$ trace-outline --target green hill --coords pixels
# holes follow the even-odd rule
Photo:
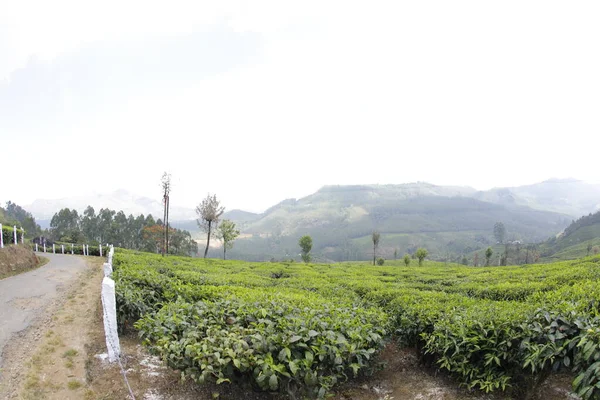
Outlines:
[[[600,211],[594,214],[590,214],[572,222],[561,234],[546,241],[541,247],[542,257],[546,260],[560,260],[580,258],[591,254],[596,251],[600,251]]]
[[[538,210],[526,206],[496,204],[471,197],[477,192],[470,188],[436,186],[424,182],[399,185],[326,186],[315,193],[301,199],[288,199],[268,209],[265,213],[237,221],[234,215],[229,217],[242,227],[243,238],[237,240],[233,249],[229,254],[233,257],[255,260],[297,258],[298,248],[298,238],[305,234],[311,235],[314,243],[313,252],[323,260],[365,260],[371,257],[370,235],[374,229],[382,233],[379,255],[388,259],[393,258],[394,249],[400,254],[411,253],[419,247],[427,247],[434,258],[441,259],[450,254],[457,256],[494,244],[493,227],[496,222],[501,222],[506,226],[508,239],[530,242],[541,241],[562,231],[572,218],[560,213]]]

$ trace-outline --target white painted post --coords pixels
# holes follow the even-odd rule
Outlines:
[[[87,256],[89,256],[89,245],[85,245],[86,255]]]
[[[64,245],[61,245],[62,254],[64,255]]]
[[[39,244],[35,243],[35,251],[38,252],[38,245]]]
[[[43,246],[43,250],[45,254],[46,252],[46,245],[44,241]]]
[[[102,284],[102,300],[104,315],[104,327],[106,339],[106,343],[108,352],[108,358],[110,362],[114,362],[120,354],[120,348],[119,339],[117,331],[116,306],[115,289],[115,283],[110,277],[104,277]]]
[[[25,243],[24,238],[24,230],[25,229],[21,228],[22,230],[21,239],[23,244]]]
[[[55,254],[55,244],[53,244],[53,254]]]
[[[109,263],[105,263],[103,264],[104,276],[106,277],[110,277],[113,271],[112,265]]]
[[[72,242],[71,247],[71,253],[73,256],[74,252],[74,246]]]
[[[17,234],[17,230],[16,225],[13,226],[14,234],[14,244],[18,244]]]
[[[101,258],[102,256],[102,245],[100,242],[99,247],[99,254]]]
[[[3,235],[2,224],[0,224],[0,248],[4,248]]]

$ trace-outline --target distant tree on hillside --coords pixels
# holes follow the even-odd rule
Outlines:
[[[373,265],[376,265],[376,259],[377,249],[379,245],[380,237],[380,233],[376,231],[375,230],[372,234],[373,250]]]
[[[416,251],[415,255],[419,261],[419,266],[422,266],[423,260],[427,257],[428,253],[428,251],[424,248],[420,248]]]
[[[206,198],[196,207],[196,212],[199,218],[197,220],[198,225],[207,232],[207,240],[204,254],[204,258],[206,258],[208,252],[212,231],[212,227],[218,223],[220,216],[224,213],[225,208],[221,206],[215,195],[211,196],[209,193]]]
[[[590,242],[587,246],[587,256],[589,256],[591,251],[592,251],[592,245]]]
[[[499,243],[503,244],[505,239],[506,232],[506,228],[502,222],[496,222],[493,230],[494,236],[498,243]]]
[[[299,245],[301,249],[301,255],[302,259],[305,263],[309,263],[311,261],[311,257],[310,252],[312,248],[312,239],[310,236],[306,235],[301,237],[299,241]]]
[[[240,231],[236,229],[235,223],[229,220],[225,219],[217,226],[216,233],[216,237],[222,241],[223,245],[223,259],[226,260],[226,250],[232,248],[234,240],[240,235]]]
[[[171,186],[171,175],[166,172],[164,172],[161,179],[161,184],[163,195],[163,209],[164,231],[164,237],[163,256],[169,253],[169,205]]]
[[[403,260],[405,264],[406,268],[407,267],[410,265],[411,259],[410,255],[409,254],[405,254]]]
[[[488,247],[485,252],[486,262],[486,266],[489,266],[490,264],[490,260],[493,254],[493,251],[491,247]]]
[[[397,260],[398,254],[398,250],[396,249],[394,249],[394,260]]]
[[[477,253],[475,253],[473,261],[473,265],[476,267],[480,266],[479,265],[479,254]]]
[[[31,213],[28,212],[18,205],[9,201],[6,204],[5,214],[5,218],[11,221],[13,225],[21,226],[25,231],[25,235],[28,237],[34,237],[41,233],[41,229],[37,223]]]
[[[467,266],[469,262],[466,256],[467,255],[463,255],[461,262],[463,266],[464,265]]]

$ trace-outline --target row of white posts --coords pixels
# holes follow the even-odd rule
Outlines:
[[[89,245],[82,245],[82,255],[87,256],[89,256]],[[101,258],[103,254],[102,250],[102,246],[100,243],[99,248],[99,254]],[[61,244],[61,253],[65,255],[65,246]],[[52,250],[53,254],[56,254],[56,247],[54,243],[52,246]],[[73,256],[74,252],[74,244],[71,244],[71,253]],[[45,243],[43,245],[43,252],[46,253],[47,249]],[[39,247],[37,243],[35,245],[35,251],[37,252],[39,251]]]
[[[113,270],[112,261],[114,253],[114,247],[111,245],[108,252],[107,262],[103,264],[104,276],[102,284],[102,293],[101,293],[103,308],[103,317],[109,363],[110,362],[118,361],[120,354],[120,346],[117,328],[116,308],[115,283],[111,277]]]
[[[14,244],[18,244],[18,239],[17,228],[15,224],[13,227],[13,235],[14,239],[13,242]],[[0,224],[0,248],[4,248],[4,241],[2,231],[2,224]],[[21,243],[24,243],[24,230],[22,230],[21,233]]]

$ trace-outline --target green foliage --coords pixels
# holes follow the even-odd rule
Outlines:
[[[410,266],[411,258],[409,254],[405,254],[403,258],[403,261],[406,267]]]
[[[416,258],[419,260],[419,266],[422,266],[423,260],[427,257],[428,253],[428,251],[424,248],[419,248],[415,253]]]
[[[145,344],[171,367],[182,371],[182,375],[201,383],[210,380],[219,383],[239,381],[246,382],[261,390],[300,393],[321,399],[338,382],[372,371],[376,367],[375,356],[383,346],[388,324],[388,316],[375,306],[366,304],[352,291],[337,285],[324,284],[315,268],[321,267],[281,264],[248,265],[237,262],[196,260],[171,258],[167,259],[147,254],[143,255],[118,251],[115,257],[118,320],[121,328],[134,322]]]
[[[299,245],[301,249],[301,255],[302,259],[305,263],[309,263],[311,261],[311,257],[310,252],[312,248],[313,243],[311,237],[307,235],[305,235],[301,237],[299,241]]]
[[[12,226],[8,226],[2,225],[2,229],[1,233],[3,238],[3,243],[6,245],[15,243],[14,242],[14,227]],[[21,243],[21,236],[23,232],[23,230],[18,227],[17,228],[18,243]]]
[[[385,259],[384,259],[380,257],[380,258],[377,259],[377,265],[381,266],[384,265],[385,261]]]
[[[486,266],[489,266],[490,264],[490,260],[493,254],[493,251],[491,247],[488,247],[485,252],[486,262]]]
[[[493,230],[494,236],[497,242],[501,244],[504,243],[505,238],[506,234],[506,229],[503,223],[501,222],[495,222]]]
[[[185,376],[200,382],[211,379],[219,383],[240,381],[252,384],[258,389],[296,392],[322,397],[338,382],[370,370],[375,366],[374,359],[385,339],[397,338],[402,343],[415,345],[424,357],[468,387],[486,392],[503,391],[527,392],[552,371],[573,371],[576,375],[572,387],[584,399],[600,398],[600,257],[543,265],[483,267],[479,268],[428,261],[428,268],[411,268],[407,266],[374,266],[348,263],[330,265],[287,263],[249,263],[237,261],[199,260],[117,251],[114,260],[119,326],[123,328],[135,322],[147,346]]]
[[[236,228],[235,223],[229,220],[225,219],[218,225],[216,233],[217,238],[221,240],[223,244],[223,259],[227,258],[226,257],[226,250],[231,249],[233,245],[234,240],[239,236],[240,232]]]

